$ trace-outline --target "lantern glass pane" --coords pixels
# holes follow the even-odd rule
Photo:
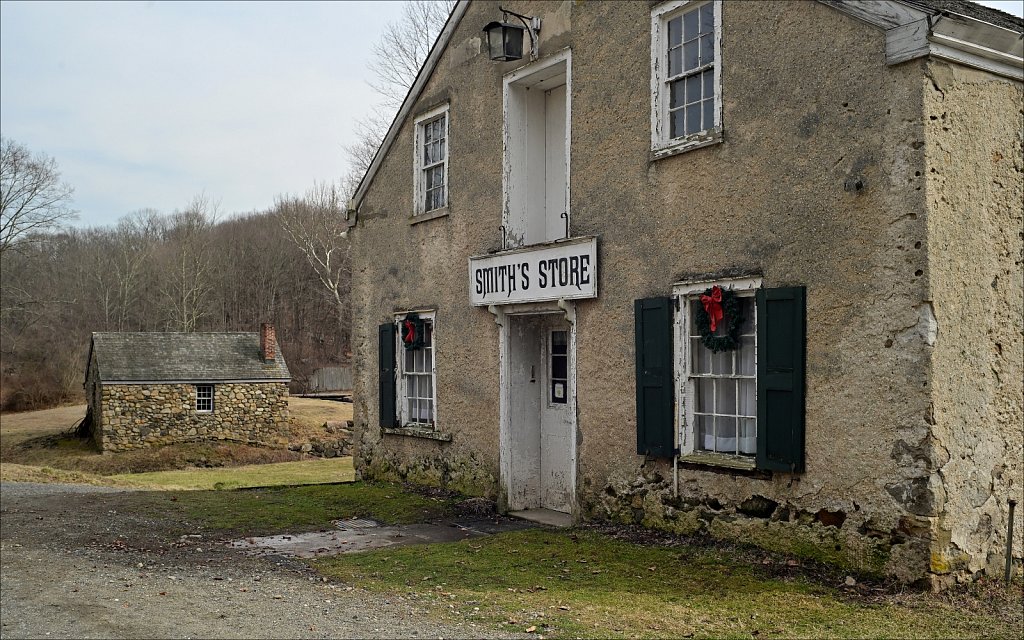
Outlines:
[[[521,59],[523,50],[523,29],[512,26],[503,27],[505,34],[505,60],[511,60]]]

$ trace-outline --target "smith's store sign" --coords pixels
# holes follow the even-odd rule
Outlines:
[[[597,237],[585,237],[485,256],[469,258],[470,299],[472,304],[477,306],[597,297]]]

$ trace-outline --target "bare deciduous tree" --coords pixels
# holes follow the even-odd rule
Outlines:
[[[212,248],[212,231],[216,217],[216,210],[205,196],[197,196],[185,210],[176,212],[169,217],[165,234],[169,242],[169,255],[165,256],[165,266],[162,291],[165,302],[166,326],[172,330],[186,332],[195,331],[201,318],[205,316],[210,303],[209,296],[213,280],[211,270]]]
[[[43,153],[33,154],[26,146],[7,138],[0,138],[0,254],[38,234],[53,230],[62,223],[74,218],[76,213],[69,205],[74,189],[62,180],[56,161]]]
[[[316,183],[302,198],[292,197],[280,197],[275,204],[275,212],[283,229],[290,239],[302,252],[336,307],[339,330],[343,338],[341,343],[348,346],[347,304],[347,283],[350,276],[348,256],[350,247],[344,222],[345,212],[344,200],[341,190],[336,184]]]
[[[372,58],[369,67],[374,77],[369,85],[384,98],[386,105],[393,111],[398,109],[415,79],[422,65],[456,3],[454,0],[418,0],[404,3],[402,16],[396,21],[388,24],[371,50]]]

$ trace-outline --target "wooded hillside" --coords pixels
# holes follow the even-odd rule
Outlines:
[[[348,361],[348,281],[347,246],[342,238],[333,261],[340,272],[335,296],[312,267],[306,255],[282,228],[282,211],[288,209],[293,220],[301,200],[281,201],[273,210],[216,221],[206,200],[197,197],[186,209],[167,215],[147,210],[122,219],[115,227],[69,229],[36,236],[0,254],[0,405],[5,411],[41,408],[80,398],[90,333],[94,331],[257,331],[261,322],[272,322],[294,379],[293,391],[300,391],[314,368]]]

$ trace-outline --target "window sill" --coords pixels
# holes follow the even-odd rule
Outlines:
[[[452,438],[451,434],[421,427],[409,426],[404,427],[388,428],[382,428],[383,434],[403,436],[427,439],[444,442],[450,442]]]
[[[740,456],[732,456],[723,454],[707,452],[697,452],[680,456],[679,461],[682,463],[744,471],[756,471],[756,463],[754,459]]]
[[[649,160],[654,161],[684,153],[693,150],[724,142],[723,130],[719,127],[689,137],[684,139],[660,143],[651,149]]]
[[[432,220],[449,216],[449,207],[446,206],[442,208],[430,211],[430,212],[415,214],[409,218],[409,224],[414,225]]]

